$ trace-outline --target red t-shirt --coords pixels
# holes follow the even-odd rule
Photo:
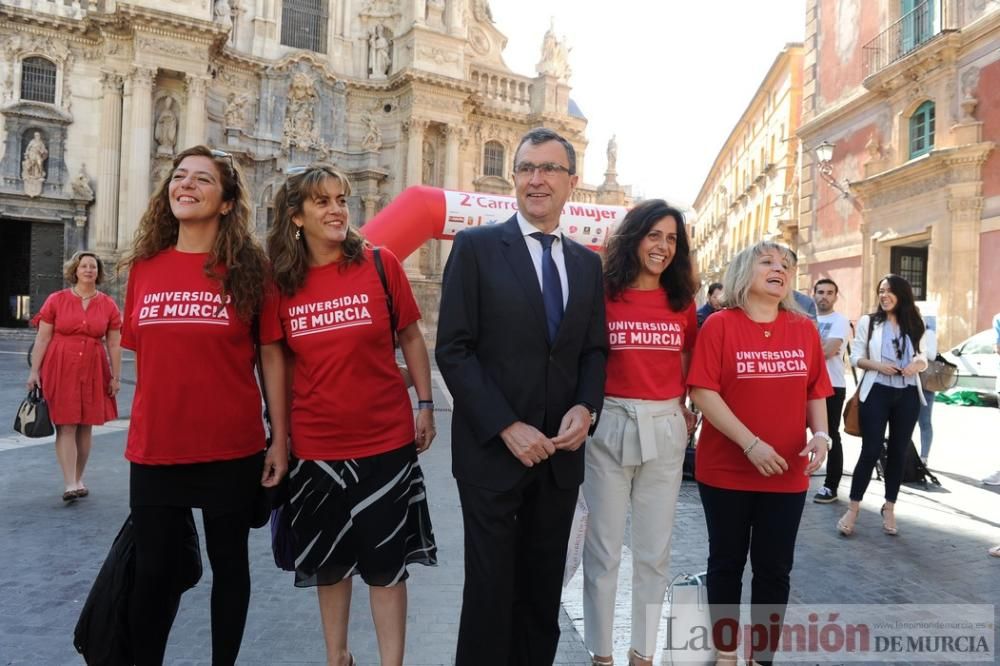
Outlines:
[[[292,451],[297,458],[309,460],[342,460],[366,457],[393,450],[414,441],[413,414],[408,392],[396,364],[386,297],[369,248],[361,264],[332,264],[310,269],[302,288],[292,297],[281,295],[273,288],[266,297],[261,322],[261,340],[265,345],[284,338],[294,355],[291,414]],[[380,250],[400,330],[420,319],[420,312],[398,259],[387,249]]]
[[[607,326],[610,350],[608,359],[605,392],[608,396],[650,400],[666,400],[683,396],[686,390],[682,373],[681,353],[692,351],[697,335],[696,309],[693,302],[681,312],[675,312],[670,307],[662,288],[651,290],[626,289],[617,301],[605,298]]]
[[[125,458],[140,464],[175,464],[237,459],[262,451],[265,444],[261,397],[254,374],[255,351],[249,324],[240,320],[231,304],[222,307],[218,283],[204,275],[205,253],[181,253],[170,247],[148,260],[136,262],[129,274],[122,334],[123,346],[136,351],[137,379]]]
[[[806,401],[833,395],[816,326],[808,318],[782,310],[774,323],[763,325],[754,322],[738,307],[716,312],[706,320],[701,330],[688,378],[688,385],[717,391],[738,419],[786,460],[788,471],[769,477],[762,476],[741,451],[739,446],[716,429],[708,420],[704,420],[696,451],[696,479],[704,484],[726,489],[777,492],[802,492],[808,490],[809,478],[803,473],[809,459],[798,455],[806,444]],[[770,338],[765,336],[765,329],[771,332]]]

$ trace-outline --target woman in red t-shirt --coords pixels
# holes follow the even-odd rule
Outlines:
[[[397,257],[383,247],[377,255],[349,223],[348,178],[328,165],[289,168],[288,178],[274,198],[275,222],[267,237],[274,284],[267,297],[261,323],[262,343],[286,343],[291,363],[290,431],[293,458],[290,476],[290,508],[296,545],[296,587],[317,587],[329,664],[354,664],[346,643],[353,574],[359,574],[368,585],[382,665],[402,665],[405,642],[407,564],[436,565],[436,549],[417,454],[427,450],[435,436],[429,358],[418,322],[421,315]],[[407,389],[395,360],[394,341],[396,335],[419,400],[415,423]]]
[[[79,251],[64,266],[64,277],[72,286],[49,296],[38,314],[38,330],[31,354],[31,369],[27,385],[29,391],[41,385],[56,431],[56,453],[64,478],[63,501],[70,502],[90,494],[82,478],[91,447],[92,427],[117,418],[116,395],[120,388],[121,346],[121,316],[114,300],[96,288],[104,279],[104,263],[91,251]]]
[[[683,406],[686,393],[685,376],[698,329],[694,302],[695,284],[683,214],[660,199],[643,201],[630,210],[608,242],[604,273],[607,329],[610,346],[602,418],[586,448],[586,468],[583,492],[590,511],[583,552],[585,641],[595,665],[612,665],[612,638],[617,582],[628,507],[631,503],[631,540],[633,560],[631,646],[629,664],[651,666],[664,596],[669,582],[668,570],[674,511],[680,487],[688,430],[694,425],[694,415]]]
[[[259,312],[265,285],[266,257],[252,234],[250,202],[245,182],[231,155],[199,145],[176,155],[170,175],[160,184],[139,224],[132,251],[122,262],[129,269],[122,343],[136,353],[137,382],[125,455],[130,462],[130,498],[135,546],[135,579],[128,609],[134,664],[161,664],[181,594],[200,574],[200,557],[192,572],[189,563],[194,525],[191,508],[202,508],[206,548],[213,572],[211,603],[212,664],[234,664],[239,652],[251,593],[247,544],[254,502],[262,486],[275,487],[287,469],[287,429],[282,418],[272,420],[273,443],[266,455],[260,393],[254,373],[255,355],[252,322]],[[277,413],[284,414],[282,350],[274,344],[261,350],[268,400]]]
[[[832,393],[818,331],[796,305],[792,293],[792,256],[786,247],[766,240],[738,253],[726,271],[724,285],[725,308],[709,317],[700,331],[688,382],[693,400],[705,417],[696,452],[696,477],[705,512],[709,541],[707,588],[719,664],[736,664],[737,639],[728,628],[738,622],[744,570],[748,551],[753,565],[751,621],[773,638],[772,647],[780,640],[780,622],[771,622],[772,612],[782,619],[787,602],[795,541],[811,473],[822,465],[831,441],[827,433],[825,398]],[[753,652],[754,663],[771,664],[773,649]],[[806,422],[814,435],[806,439]],[[773,625],[779,629],[778,636],[771,635]]]

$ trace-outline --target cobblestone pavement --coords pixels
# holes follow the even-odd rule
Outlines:
[[[855,537],[848,540],[837,535],[834,525],[844,507],[843,502],[830,506],[807,503],[799,536],[792,582],[792,603],[891,604],[994,604],[1000,597],[1000,560],[985,556],[987,547],[1000,541],[1000,489],[981,486],[977,480],[1000,466],[997,409],[938,406],[934,409],[938,436],[930,462],[944,485],[940,490],[904,486],[898,509],[900,535],[894,539],[881,533],[879,515],[881,484],[872,482]],[[126,424],[112,424],[97,435],[87,477],[92,496],[67,506],[60,500],[61,489],[51,444],[7,437],[0,459],[0,664],[58,665],[83,663],[72,647],[71,633],[81,606],[111,542],[127,513],[127,465],[122,456]],[[406,665],[452,664],[462,585],[462,527],[457,493],[450,471],[448,398],[437,387],[439,441],[422,458],[440,555],[438,568],[411,568]],[[251,536],[253,596],[239,664],[323,664],[325,657],[315,593],[294,588],[289,574],[276,570],[271,559],[267,530],[255,530]],[[166,655],[168,664],[208,664],[210,639],[208,610],[211,575],[207,562],[202,582],[184,596]],[[671,568],[674,573],[704,571],[707,552],[706,533],[696,486],[685,481],[677,510]],[[582,639],[579,572],[564,595],[563,634],[557,664],[589,664]],[[364,587],[357,581],[349,644],[360,665],[377,664],[376,643]],[[629,606],[629,555],[626,551],[619,593],[620,620]],[[629,642],[625,622],[616,631],[616,658],[622,663]],[[846,438],[848,472],[857,456],[857,440]],[[842,483],[841,494],[846,494],[849,477]],[[822,479],[813,478],[813,491]]]

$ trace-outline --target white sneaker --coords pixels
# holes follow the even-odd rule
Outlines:
[[[982,484],[993,486],[1000,486],[1000,470],[987,477],[982,480]]]

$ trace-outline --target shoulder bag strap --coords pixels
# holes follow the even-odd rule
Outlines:
[[[394,348],[398,346],[397,327],[398,319],[394,307],[393,299],[388,285],[383,262],[381,256],[379,247],[373,247],[373,260],[377,273],[385,294],[387,307],[389,312],[391,332]]]

